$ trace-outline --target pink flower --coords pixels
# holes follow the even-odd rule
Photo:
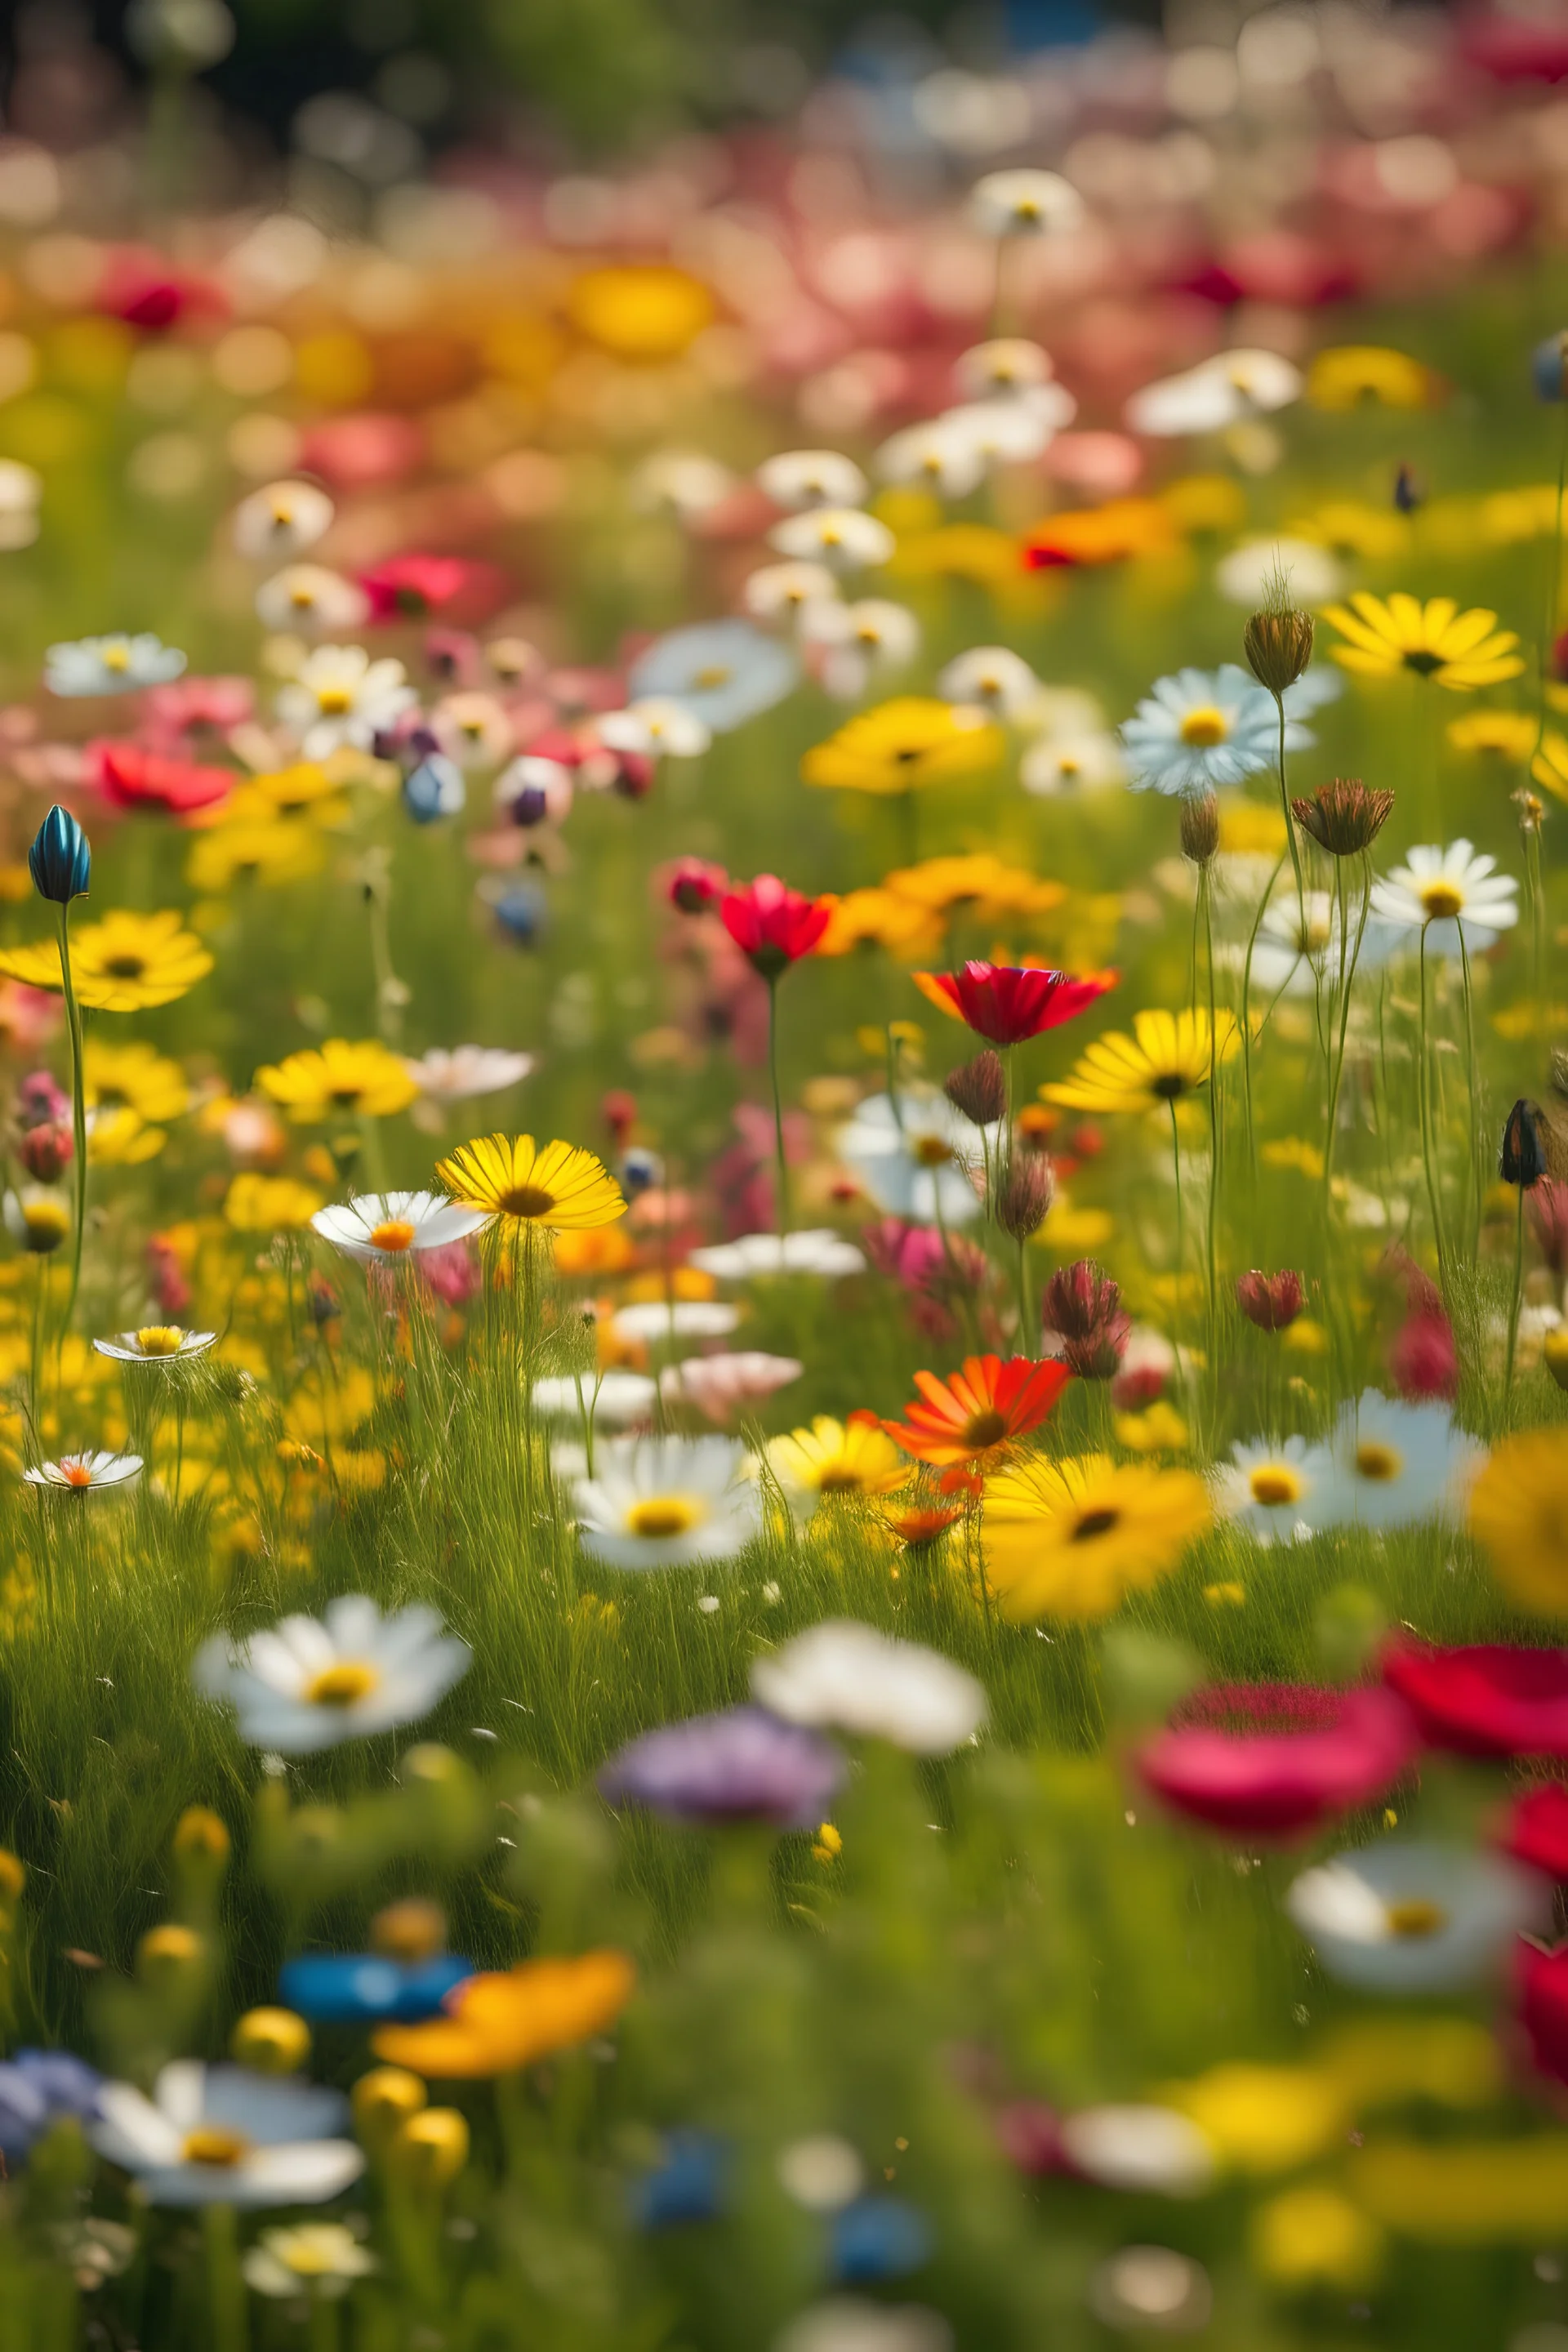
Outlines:
[[[478,1254],[468,1241],[460,1240],[418,1253],[418,1273],[435,1296],[447,1307],[458,1307],[478,1293],[482,1284],[482,1271]]]
[[[727,1427],[741,1409],[762,1402],[802,1375],[804,1366],[799,1360],[756,1351],[693,1357],[663,1370],[659,1385],[668,1402],[690,1403],[716,1423]]]
[[[1399,1697],[1381,1687],[1334,1690],[1300,1685],[1214,1685],[1186,1700],[1137,1759],[1143,1780],[1172,1808],[1212,1826],[1245,1835],[1289,1838],[1307,1832],[1338,1813],[1378,1798],[1415,1757],[1419,1742],[1415,1719]]]

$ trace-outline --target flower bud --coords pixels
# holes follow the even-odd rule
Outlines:
[[[90,852],[87,835],[76,817],[58,803],[47,813],[28,851],[28,866],[36,888],[44,899],[63,906],[89,890]]]
[[[1310,614],[1284,604],[1279,608],[1254,613],[1244,629],[1244,648],[1254,675],[1277,698],[1305,672],[1312,656],[1314,629]]]
[[[309,2057],[311,2045],[310,2031],[305,2020],[292,2011],[279,2007],[258,2007],[245,2013],[237,2021],[230,2040],[231,2053],[238,2063],[266,2075],[285,2075],[300,2071]]]
[[[1296,820],[1319,845],[1336,858],[1360,854],[1371,848],[1394,804],[1392,790],[1367,788],[1359,779],[1337,779],[1321,787],[1311,798],[1292,798],[1291,805]]]
[[[450,2108],[426,2108],[410,2117],[396,2133],[388,2150],[388,2163],[410,2189],[428,2194],[444,2189],[459,2175],[467,2162],[469,2149],[469,2127],[459,2111]]]
[[[1271,1275],[1254,1269],[1237,1278],[1236,1286],[1237,1301],[1247,1318],[1261,1330],[1272,1333],[1286,1329],[1301,1312],[1304,1297],[1301,1276],[1289,1268]]]
[[[1410,1402],[1435,1399],[1452,1400],[1458,1393],[1458,1371],[1457,1349],[1451,1324],[1442,1310],[1418,1307],[1407,1318],[1389,1349],[1388,1366],[1396,1391]]]
[[[16,1144],[16,1156],[28,1175],[39,1183],[49,1185],[57,1183],[73,1155],[74,1142],[71,1129],[64,1124],[51,1124],[27,1129]]]
[[[1211,863],[1218,849],[1220,838],[1220,824],[1217,802],[1212,790],[1197,794],[1184,794],[1182,799],[1179,822],[1181,845],[1184,856],[1191,862],[1202,867]]]
[[[215,1811],[204,1806],[190,1806],[182,1813],[174,1832],[173,1850],[180,1861],[220,1864],[226,1864],[231,1852],[231,1841],[226,1824]]]
[[[708,861],[689,856],[679,860],[669,876],[667,888],[670,903],[681,912],[690,915],[707,912],[715,908],[728,887],[728,878],[723,869]]]
[[[1122,1308],[1119,1285],[1095,1263],[1085,1259],[1055,1273],[1047,1287],[1043,1317],[1046,1332],[1056,1335],[1061,1358],[1079,1377],[1090,1380],[1111,1380],[1118,1370],[1131,1331],[1131,1318]]]
[[[208,1949],[204,1938],[192,1928],[172,1921],[147,1931],[137,1947],[137,1972],[144,1982],[168,1990],[188,1980],[205,1966]]]
[[[24,1076],[17,1085],[17,1109],[22,1121],[26,1126],[63,1124],[68,1122],[71,1113],[71,1097],[66,1094],[48,1070],[36,1070]]]
[[[26,1867],[16,1854],[8,1849],[0,1848],[0,1916],[8,1913],[18,1904],[26,1886]]]
[[[375,2068],[358,2078],[352,2088],[351,2100],[355,2131],[361,2142],[373,2156],[384,2156],[399,2131],[426,2105],[428,2093],[419,2077],[402,2068],[384,2066]]]
[[[1546,403],[1560,403],[1568,399],[1568,332],[1559,331],[1546,338],[1535,347],[1531,356],[1531,375],[1538,398]]]
[[[1549,1374],[1560,1389],[1568,1391],[1568,1326],[1561,1326],[1547,1333],[1542,1342],[1542,1358]]]
[[[995,1222],[1014,1241],[1027,1242],[1044,1223],[1054,1197],[1055,1182],[1052,1164],[1047,1157],[1034,1152],[1015,1155],[993,1200],[992,1212]]]
[[[943,1082],[943,1092],[955,1108],[974,1124],[984,1128],[1001,1120],[1006,1110],[1006,1082],[1000,1058],[994,1051],[987,1048],[969,1062],[951,1073]]]
[[[1504,1127],[1499,1169],[1504,1181],[1527,1191],[1536,1186],[1546,1174],[1548,1167],[1543,1118],[1540,1106],[1525,1097],[1515,1102]]]
[[[368,1936],[372,1951],[409,1965],[437,1956],[446,1949],[447,1928],[447,1916],[438,1904],[418,1898],[407,1898],[384,1907],[371,1921]]]

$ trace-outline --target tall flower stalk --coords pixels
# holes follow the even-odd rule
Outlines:
[[[1359,779],[1336,779],[1310,798],[1296,798],[1291,807],[1302,829],[1334,862],[1334,896],[1338,945],[1336,996],[1326,1045],[1328,1055],[1327,1104],[1322,1179],[1325,1224],[1331,1215],[1332,1175],[1352,989],[1370,914],[1373,886],[1370,850],[1394,806],[1394,793],[1367,787]],[[1350,944],[1349,896],[1344,874],[1347,860],[1360,859],[1361,898],[1353,944]]]
[[[781,1235],[789,1226],[789,1199],[782,1092],[778,1062],[778,982],[793,963],[812,951],[826,929],[836,901],[830,898],[810,899],[785,886],[778,877],[763,874],[745,887],[730,890],[721,899],[720,912],[726,929],[767,986],[769,994],[769,1069],[773,1114],[777,1187],[776,1221]]]
[[[75,898],[87,895],[90,885],[90,847],[83,828],[68,811],[56,803],[42,823],[28,853],[29,872],[40,897],[57,908],[61,984],[70,1041],[74,1157],[74,1223],[71,1278],[64,1322],[68,1327],[79,1290],[85,1228],[87,1171],[87,1139],[84,1066],[80,1010],[75,989],[69,946],[69,907]]]
[[[1300,678],[1311,661],[1314,631],[1311,616],[1290,604],[1288,574],[1280,568],[1268,583],[1264,607],[1251,615],[1244,631],[1244,647],[1253,673],[1275,699],[1278,718],[1278,774],[1287,841],[1295,880],[1301,929],[1305,930],[1305,899],[1303,865],[1292,817],[1286,767],[1288,718],[1283,698],[1288,689]]]

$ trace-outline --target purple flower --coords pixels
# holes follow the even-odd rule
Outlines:
[[[840,1752],[818,1733],[781,1722],[757,1707],[739,1706],[649,1731],[619,1750],[600,1771],[597,1787],[609,1801],[641,1804],[679,1819],[714,1822],[759,1820],[784,1829],[816,1825],[845,1775]]]
[[[87,2121],[96,2117],[100,2078],[97,2072],[69,2053],[23,2049],[9,2062],[0,2065],[0,2158],[14,2164],[24,2160],[34,2140],[63,2116]]]

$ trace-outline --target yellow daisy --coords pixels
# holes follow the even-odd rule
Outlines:
[[[1346,346],[1326,349],[1317,355],[1309,370],[1306,391],[1307,401],[1321,410],[1342,411],[1373,403],[1391,407],[1413,409],[1432,405],[1439,388],[1429,369],[1402,352],[1375,346]]]
[[[1043,1098],[1068,1108],[1101,1113],[1156,1109],[1172,1105],[1208,1082],[1213,1058],[1208,1014],[1203,1010],[1149,1010],[1135,1015],[1133,1037],[1115,1031],[1090,1044],[1067,1080],[1041,1087]],[[1223,1065],[1238,1050],[1241,1032],[1232,1014],[1221,1013],[1218,1027],[1218,1057]]]
[[[817,955],[846,955],[858,947],[875,945],[910,962],[939,954],[944,935],[941,919],[928,908],[887,888],[865,887],[849,892],[838,899],[815,951]]]
[[[1002,730],[975,710],[928,698],[903,697],[852,718],[827,740],[808,751],[801,762],[801,776],[809,784],[892,796],[926,784],[961,779],[995,768],[1006,750]]]
[[[1519,1432],[1498,1444],[1470,1491],[1468,1512],[1469,1529],[1489,1555],[1498,1581],[1519,1606],[1542,1615],[1568,1616],[1568,1442],[1561,1426]]]
[[[1510,762],[1520,762],[1529,758],[1535,745],[1538,730],[1537,720],[1524,713],[1501,709],[1482,709],[1467,713],[1448,724],[1446,730],[1448,740],[1455,750]]]
[[[1212,1524],[1212,1507],[1205,1482],[1192,1472],[1142,1463],[1118,1465],[1101,1454],[1056,1462],[1037,1458],[1016,1465],[986,1481],[982,1519],[982,1546],[986,1579],[1005,1616],[1026,1622],[1045,1616],[1093,1620],[1111,1613],[1129,1591],[1147,1589],[1176,1566],[1184,1551]]]
[[[1538,754],[1531,762],[1531,772],[1533,781],[1562,801],[1568,802],[1568,739],[1555,730],[1548,730],[1543,735]]]
[[[1349,642],[1333,649],[1334,658],[1350,670],[1374,677],[1392,677],[1403,669],[1462,692],[1520,676],[1525,667],[1514,632],[1497,630],[1497,614],[1481,607],[1460,612],[1456,600],[1442,596],[1425,603],[1404,592],[1394,592],[1384,600],[1360,590],[1348,604],[1327,606],[1324,616]]]
[[[816,1498],[826,1496],[877,1496],[907,1483],[910,1466],[873,1415],[852,1414],[846,1423],[826,1415],[816,1415],[811,1423],[769,1443],[768,1459],[782,1485],[795,1494]]]
[[[214,958],[195,934],[184,929],[179,914],[168,909],[149,915],[116,910],[70,934],[71,965],[77,998],[84,1008],[122,1013],[149,1009],[175,1002],[213,969]],[[62,986],[58,940],[53,939],[0,953],[0,974],[38,988],[58,991]]]
[[[1391,509],[1352,500],[1331,500],[1287,525],[1288,534],[1321,544],[1343,559],[1388,560],[1405,553],[1412,533],[1406,518]]]
[[[911,867],[895,870],[884,877],[884,887],[900,898],[941,915],[969,914],[981,922],[1002,922],[1009,918],[1041,914],[1058,908],[1068,895],[1064,884],[1041,879],[988,853],[933,857]]]
[[[89,1108],[127,1108],[149,1123],[164,1122],[181,1116],[189,1105],[189,1087],[181,1066],[142,1041],[114,1045],[89,1036],[84,1044],[85,1098]]]
[[[186,878],[195,889],[208,894],[224,891],[241,882],[255,881],[276,886],[305,879],[320,870],[325,862],[326,847],[320,831],[313,824],[297,820],[269,818],[263,821],[226,824],[196,836],[186,860]]]
[[[594,1153],[559,1139],[539,1146],[531,1135],[511,1139],[497,1134],[468,1143],[437,1165],[436,1177],[452,1199],[466,1206],[483,1209],[501,1222],[560,1231],[581,1231],[609,1225],[625,1213],[627,1204],[618,1186]]]
[[[319,1048],[297,1052],[277,1066],[265,1066],[257,1072],[257,1083],[270,1098],[285,1108],[292,1119],[301,1122],[326,1119],[335,1115],[387,1116],[402,1110],[416,1098],[418,1089],[401,1058],[375,1040],[354,1044],[333,1038]]]
[[[243,1171],[234,1178],[224,1202],[224,1215],[228,1223],[238,1232],[269,1234],[303,1227],[324,1204],[324,1194],[309,1185],[289,1177],[270,1177],[253,1171]]]

